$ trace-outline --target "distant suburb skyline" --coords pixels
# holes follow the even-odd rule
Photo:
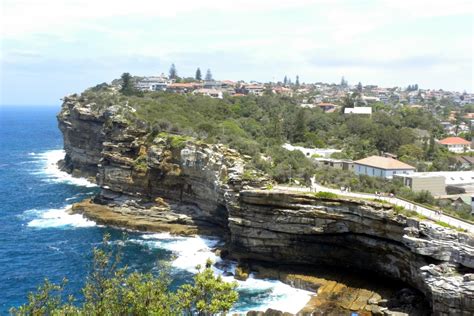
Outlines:
[[[422,88],[427,88],[474,92],[473,48],[474,44],[474,8],[471,0],[432,1],[372,0],[351,1],[331,0],[249,0],[231,1],[219,0],[145,1],[27,0],[0,0],[0,104],[59,104],[62,97],[102,82],[108,82],[126,72],[136,75],[155,75],[168,72],[170,65],[174,62],[180,76],[193,76],[198,66],[204,73],[209,67],[216,79],[271,81],[282,81],[285,75],[294,80],[298,74],[301,82],[318,82],[338,83],[343,75],[352,85],[358,82],[383,86],[405,86],[416,83]]]

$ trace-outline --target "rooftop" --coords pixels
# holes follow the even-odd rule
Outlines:
[[[442,171],[438,172],[417,172],[407,175],[397,175],[398,177],[419,178],[427,178],[444,177],[446,181],[445,182],[446,185],[466,185],[474,183],[474,171]]]
[[[344,111],[345,114],[372,114],[372,107],[356,107],[352,108],[345,108]]]
[[[439,144],[446,145],[470,145],[470,142],[460,137],[448,137],[438,141]]]
[[[399,169],[414,169],[416,168],[412,166],[395,159],[391,158],[384,157],[378,156],[371,156],[369,157],[355,161],[353,162],[355,163],[386,170]]]

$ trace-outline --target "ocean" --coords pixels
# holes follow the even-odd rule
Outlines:
[[[99,188],[84,179],[74,178],[56,168],[56,162],[64,156],[61,132],[57,127],[56,115],[60,106],[0,106],[0,315],[7,315],[10,307],[26,303],[27,293],[34,290],[47,278],[54,282],[59,282],[65,277],[69,280],[67,291],[79,297],[81,288],[90,268],[93,247],[99,245],[105,232],[111,233],[111,242],[120,242],[124,236],[121,230],[100,226],[78,215],[67,215],[66,210],[73,203],[94,195]],[[204,264],[208,257],[216,262],[222,261],[211,250],[221,241],[206,236],[188,237],[178,237],[163,233],[151,234],[136,232],[127,232],[128,238],[123,245],[124,262],[133,270],[148,272],[157,272],[162,261],[170,262],[172,269],[173,284],[177,285],[192,279],[196,264]],[[305,305],[312,293],[293,288],[279,281],[257,279],[252,276],[246,281],[239,281],[239,300],[232,311],[244,313],[249,310],[264,310],[272,308],[295,313]],[[221,262],[229,273],[235,268],[235,262]],[[226,271],[215,268],[216,275]],[[224,277],[230,281],[233,277]]]

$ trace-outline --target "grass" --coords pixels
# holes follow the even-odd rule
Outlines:
[[[425,216],[415,211],[405,209],[405,208],[401,206],[393,205],[393,209],[396,215],[403,215],[407,217],[416,218],[421,220],[425,220],[429,219]]]
[[[340,197],[336,194],[331,192],[319,191],[321,192],[314,193],[314,196],[318,198],[321,198],[332,199]]]

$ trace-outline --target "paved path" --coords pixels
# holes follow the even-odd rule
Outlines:
[[[287,191],[310,192],[321,192],[319,191],[329,192],[344,196],[368,199],[377,199],[385,201],[395,205],[404,207],[405,209],[414,211],[434,221],[441,221],[458,228],[464,229],[471,233],[474,233],[474,225],[444,214],[437,213],[436,211],[417,205],[395,197],[386,197],[376,196],[375,194],[351,192],[343,191],[322,186],[313,181],[312,182],[312,187],[296,187],[279,185],[274,188]]]

